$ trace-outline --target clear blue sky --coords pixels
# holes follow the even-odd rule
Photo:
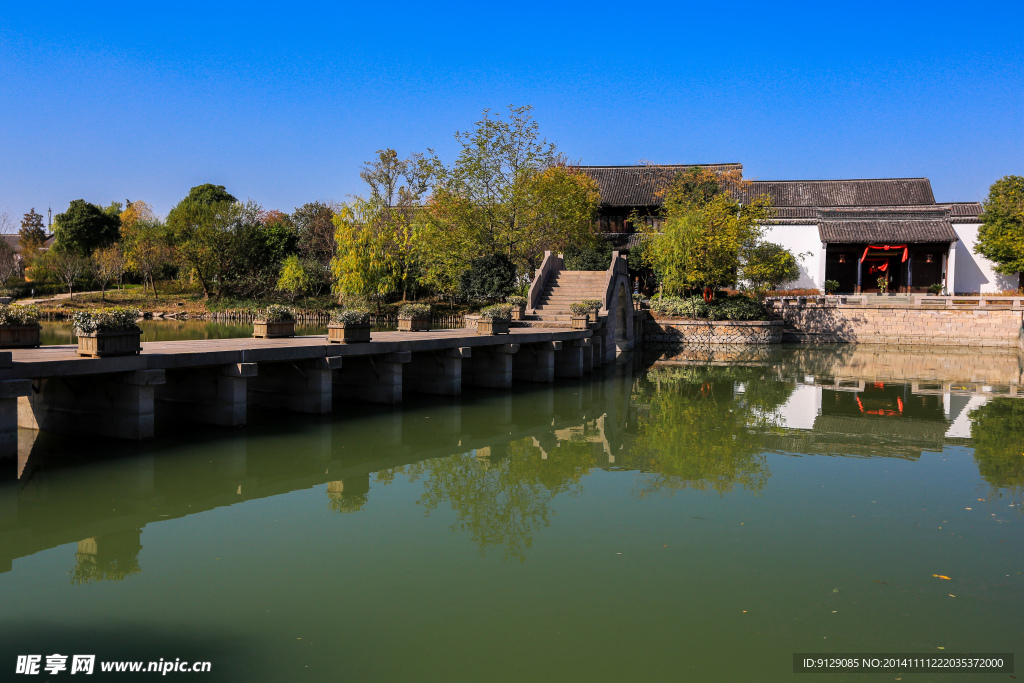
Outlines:
[[[779,179],[927,176],[939,201],[982,199],[995,179],[1024,170],[1024,1],[1002,3],[577,3],[333,3],[317,8],[306,3],[170,4],[5,3],[0,13],[0,211],[63,210],[76,197],[97,203],[144,198],[162,215],[197,183],[224,184],[234,195],[287,211],[305,202],[360,193],[359,166],[381,147],[395,147],[402,155],[432,146],[447,160],[454,155],[453,131],[470,127],[483,109],[530,103],[544,134],[572,158],[590,164],[743,162],[748,178]]]

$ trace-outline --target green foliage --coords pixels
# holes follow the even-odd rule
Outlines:
[[[589,304],[581,302],[574,302],[569,304],[569,310],[574,317],[582,317],[587,316],[592,309]]]
[[[220,185],[206,184],[192,187],[183,202],[192,202],[205,205],[212,205],[218,203],[226,203],[233,204],[239,202],[234,196],[227,192],[225,186]]]
[[[651,301],[651,308],[655,315],[672,318],[719,320],[768,320],[768,312],[764,305],[755,298],[743,294],[724,297],[717,297],[710,302],[705,301],[701,296],[694,296],[683,299],[678,297],[664,297],[656,298]]]
[[[612,246],[605,240],[600,240],[592,245],[571,245],[565,248],[563,255],[565,269],[576,271],[605,271],[611,266]]]
[[[290,308],[277,304],[272,304],[260,310],[259,310],[256,316],[257,320],[265,322],[281,322],[294,321],[294,315]]]
[[[831,294],[838,290],[840,285],[839,281],[833,280],[826,280],[823,284],[826,293]],[[941,284],[940,287],[941,290]]]
[[[751,284],[755,291],[778,290],[783,283],[798,280],[800,275],[799,266],[796,258],[791,252],[780,245],[774,243],[761,241],[746,250],[742,267],[743,277]]]
[[[401,270],[393,248],[395,237],[390,225],[380,217],[381,207],[363,199],[357,198],[350,204],[340,205],[335,217],[337,253],[331,264],[334,281],[335,293],[340,296],[352,296],[379,299],[398,289],[401,279]]]
[[[281,269],[281,273],[277,283],[277,289],[289,293],[293,302],[297,295],[304,293],[309,288],[310,282],[310,278],[304,265],[297,255],[291,255],[284,260]]]
[[[584,299],[581,303],[588,307],[591,311],[599,311],[604,303],[600,300],[596,299]]]
[[[291,217],[298,235],[298,248],[303,257],[325,265],[329,264],[335,254],[336,248],[334,237],[335,227],[333,222],[334,212],[330,205],[320,202],[311,202],[295,209]]]
[[[87,311],[79,311],[73,314],[74,331],[76,335],[90,334],[100,332],[128,331],[137,329],[136,322],[141,315],[141,309],[126,307],[113,307]]]
[[[1009,491],[1019,502],[1024,492],[1024,448],[1020,436],[1024,431],[1024,400],[998,397],[970,412],[971,430],[975,458],[981,476],[995,488]]]
[[[24,214],[19,232],[19,252],[29,261],[35,258],[46,239],[45,227],[42,214],[36,213],[33,206],[29,213]]]
[[[112,245],[119,237],[120,219],[118,215],[108,213],[99,207],[80,199],[72,200],[66,212],[56,215],[54,228],[56,237],[53,249],[57,251],[82,255],[88,255],[97,249]]]
[[[646,254],[648,246],[648,240],[643,240],[635,246],[631,248],[627,256],[627,263],[629,271],[634,272],[644,271],[648,266],[648,262]]]
[[[12,326],[33,325],[38,323],[41,316],[41,311],[36,305],[14,305],[0,304],[0,326]]]
[[[400,306],[398,313],[399,317],[409,318],[416,317],[429,317],[431,314],[431,308],[428,304],[412,303],[408,303]]]
[[[508,304],[496,304],[485,307],[480,312],[481,319],[489,320],[506,321],[511,320],[512,306]]]
[[[211,192],[193,192],[169,212],[167,219],[167,228],[174,245],[176,254],[181,265],[201,286],[205,296],[222,295],[230,281],[229,277],[236,253],[236,229],[247,217],[244,207],[231,201],[205,201],[210,196],[216,196]],[[250,210],[248,218],[254,218]],[[192,198],[195,193],[199,198]]]
[[[978,232],[978,238],[974,251],[995,263],[997,272],[1004,274],[1014,274],[1024,271],[1024,177],[1010,175],[1002,178],[992,185],[981,216],[982,224]]]
[[[468,299],[485,300],[494,300],[506,297],[514,290],[516,279],[516,269],[510,258],[502,254],[491,254],[472,260],[469,268],[460,276],[460,293]]]
[[[525,307],[528,302],[526,297],[518,295],[511,295],[505,298],[507,303],[516,308],[520,308]]]
[[[331,322],[336,324],[349,325],[370,324],[370,312],[362,308],[344,308],[331,311]]]
[[[940,294],[944,287],[942,283],[934,283],[928,286],[928,291],[933,294]]]

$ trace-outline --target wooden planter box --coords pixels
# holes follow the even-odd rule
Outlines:
[[[398,331],[430,331],[431,316],[411,316],[409,317],[398,317]]]
[[[288,321],[270,322],[255,320],[253,338],[275,338],[294,337],[295,320]]]
[[[597,323],[598,319],[598,310],[591,310],[588,314],[588,319],[590,323]]]
[[[97,357],[104,357],[134,355],[141,353],[141,336],[142,332],[138,327],[131,330],[111,332],[96,332],[78,336],[78,346],[77,353],[82,356]]]
[[[363,323],[361,324],[330,324],[328,327],[328,341],[331,343],[363,343],[371,341],[371,323]]]
[[[571,316],[571,329],[578,330],[585,330],[589,328],[589,316]]]
[[[509,334],[509,320],[490,320],[482,318],[476,323],[477,334],[485,335]]]
[[[40,346],[40,336],[41,326],[37,324],[32,325],[22,325],[0,326],[0,348],[30,348]]]
[[[515,321],[521,321],[525,319],[525,306],[523,307],[513,307],[511,315],[511,319]]]

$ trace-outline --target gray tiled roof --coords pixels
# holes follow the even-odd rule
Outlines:
[[[939,219],[898,220],[875,219],[861,220],[826,220],[819,223],[819,233],[821,241],[825,243],[853,243],[876,242],[903,243],[952,242],[957,240],[957,236],[948,219]]]
[[[714,171],[742,170],[742,164],[736,163],[720,164],[650,165],[616,166],[583,166],[577,167],[593,178],[598,184],[602,206],[613,207],[646,207],[657,206],[662,203],[661,193],[669,186],[679,172],[692,168],[702,168]]]
[[[747,202],[759,196],[768,195],[774,207],[824,207],[934,205],[935,199],[928,178],[893,178],[889,179],[820,180],[753,181],[749,189],[742,193],[739,200]]]
[[[949,210],[952,222],[957,223],[975,223],[980,222],[980,215],[984,209],[980,202],[955,202],[953,203],[945,203],[936,205]]]

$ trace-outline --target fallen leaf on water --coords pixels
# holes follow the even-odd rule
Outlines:
[[[980,499],[976,499],[981,502],[985,502],[985,499],[982,499],[978,498]]]
[[[834,594],[839,592],[840,589],[838,588],[834,588],[832,592],[834,593]]]
[[[965,510],[972,510],[972,508],[970,507],[966,507]]]
[[[946,649],[942,646],[938,646],[937,649],[943,650]]]
[[[931,576],[944,580],[951,580],[951,578],[947,576],[935,574]]]
[[[956,596],[953,594],[947,594],[951,597],[955,598]]]

